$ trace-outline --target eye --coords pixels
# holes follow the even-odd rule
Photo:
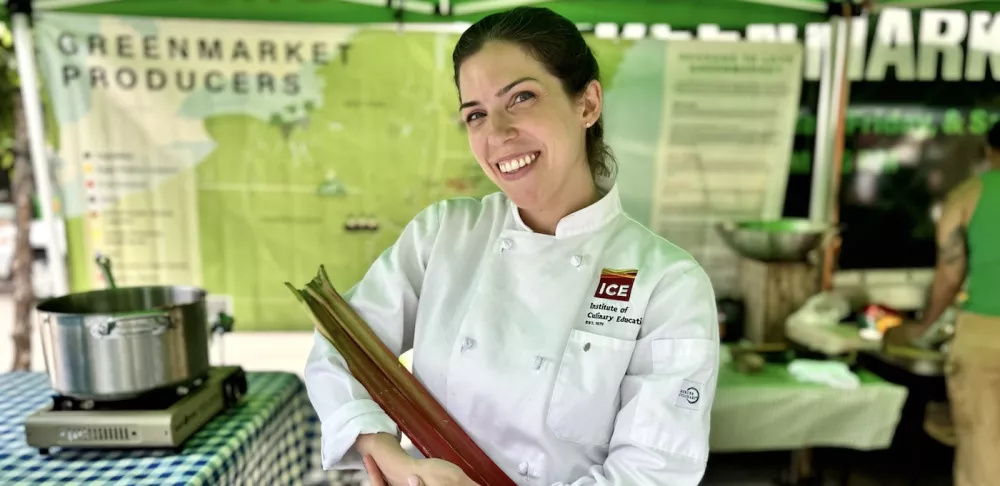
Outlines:
[[[486,115],[481,112],[474,112],[469,114],[466,118],[466,123],[470,123]]]
[[[533,93],[526,91],[518,93],[514,96],[513,101],[514,104],[519,103],[533,99],[536,97]]]

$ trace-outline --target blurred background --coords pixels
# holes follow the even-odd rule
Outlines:
[[[299,380],[312,339],[313,324],[283,283],[307,283],[322,263],[338,289],[349,289],[421,208],[448,197],[479,197],[498,190],[481,172],[468,148],[452,78],[451,51],[464,28],[485,14],[525,4],[548,7],[578,23],[601,64],[606,136],[619,162],[618,184],[627,213],[696,256],[714,278],[726,350],[713,422],[713,456],[705,484],[950,484],[952,447],[942,369],[946,346],[918,356],[890,356],[860,332],[918,316],[926,301],[936,256],[934,227],[947,192],[986,168],[984,133],[1000,116],[1000,55],[987,49],[1000,43],[996,2],[882,2],[858,4],[812,0],[545,0],[292,0],[203,2],[195,0],[8,0],[0,20],[0,364],[22,388],[0,386],[3,401],[24,403],[24,410],[0,412],[0,464],[42,461],[39,449],[71,445],[44,438],[66,424],[41,426],[24,418],[66,393],[58,376],[94,356],[60,359],[72,346],[41,331],[46,299],[113,287],[190,286],[206,290],[203,346],[220,382],[246,372],[247,402],[262,407],[232,419],[236,405],[218,408],[232,428],[283,408],[299,410],[286,429],[260,426],[225,460],[281,463],[240,484],[287,484],[361,481],[316,470],[318,427]],[[719,102],[715,92],[694,92],[677,53],[731,51],[791,59],[772,75],[724,80],[727,87],[779,86],[764,94]],[[752,220],[783,221],[793,235],[815,237],[811,246],[790,257],[750,254],[719,226]],[[122,458],[167,461],[140,451],[93,452],[106,467],[122,467]],[[101,413],[72,397],[75,421],[91,422],[129,408],[118,404]],[[184,447],[208,447],[213,429],[205,424]],[[80,452],[43,462],[50,473],[80,460]],[[791,362],[837,363],[795,375]],[[765,122],[749,114],[763,105],[777,108]],[[803,316],[822,324],[791,328]],[[50,310],[66,311],[67,301],[50,301]],[[25,423],[46,431],[32,440]],[[281,460],[266,454],[281,443]]]

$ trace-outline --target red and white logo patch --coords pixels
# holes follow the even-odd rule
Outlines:
[[[594,297],[599,298],[626,302],[629,301],[632,288],[638,271],[634,269],[608,269],[606,268],[601,271],[600,279]]]

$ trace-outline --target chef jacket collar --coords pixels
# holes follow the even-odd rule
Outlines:
[[[599,200],[589,206],[568,215],[561,220],[557,225],[555,233],[555,238],[564,238],[579,235],[597,230],[610,222],[623,212],[616,183],[614,178],[598,177],[596,183],[602,196]],[[511,200],[509,204],[516,229],[528,232],[534,232],[523,222],[518,209]]]

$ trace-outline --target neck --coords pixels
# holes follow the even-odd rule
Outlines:
[[[527,226],[537,233],[553,235],[560,221],[568,215],[587,207],[599,200],[600,196],[598,189],[588,167],[584,166],[586,170],[582,171],[564,184],[562,188],[544,208],[530,209],[518,208],[522,220]]]

